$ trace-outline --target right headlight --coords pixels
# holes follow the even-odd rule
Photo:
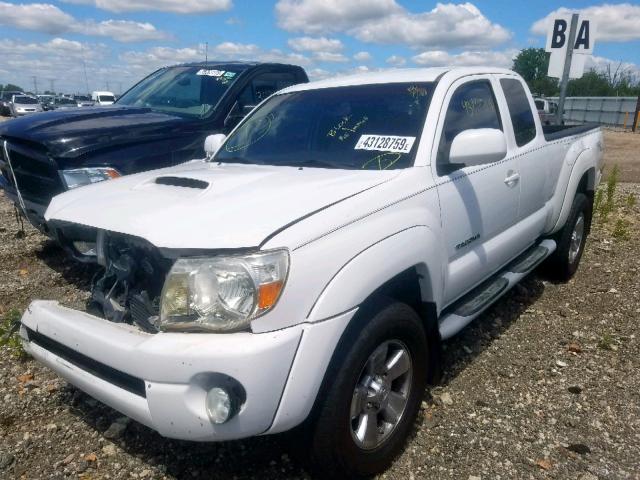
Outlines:
[[[161,330],[178,331],[192,330],[235,331],[247,328],[251,320],[265,313],[275,306],[284,287],[289,267],[288,250],[280,249],[245,255],[177,259],[166,278],[161,297],[160,326]]]

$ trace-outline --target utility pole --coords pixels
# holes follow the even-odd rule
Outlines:
[[[38,93],[37,82],[37,77],[35,76],[30,77],[33,79],[35,95],[39,94]]]
[[[106,81],[106,89],[107,91],[111,91],[110,89],[110,85],[109,81]]]
[[[640,96],[639,94],[637,101],[635,113],[632,127],[632,131],[635,133],[637,129],[639,121],[640,121]]]
[[[49,79],[48,79],[50,83],[50,90],[54,95],[55,93],[55,79],[51,78]]]
[[[205,42],[205,63],[208,62],[208,42]]]
[[[560,95],[558,103],[558,108],[556,114],[556,122],[559,126],[562,124],[566,94],[574,48],[577,27],[579,15],[574,13],[572,14],[569,37],[566,49],[564,66],[560,86]]]

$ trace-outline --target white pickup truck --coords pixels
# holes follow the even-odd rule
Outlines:
[[[292,86],[267,98],[228,135],[207,138],[208,158],[74,190],[55,197],[45,215],[60,241],[79,258],[92,258],[104,267],[93,281],[92,299],[87,312],[72,310],[52,301],[34,300],[22,318],[21,335],[28,352],[82,390],[167,437],[200,441],[220,441],[286,431],[301,426],[314,467],[335,476],[353,477],[381,472],[403,447],[428,385],[440,369],[440,343],[452,337],[542,262],[555,277],[567,280],[576,272],[590,227],[594,191],[601,177],[603,140],[598,127],[542,127],[527,86],[515,72],[497,68],[436,68],[371,73]]]

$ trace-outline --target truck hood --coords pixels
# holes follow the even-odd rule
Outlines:
[[[104,148],[111,149],[118,146],[149,142],[166,138],[167,134],[173,131],[178,127],[190,123],[183,118],[153,111],[147,108],[112,106],[114,107],[92,107],[69,109],[60,109],[42,113],[37,116],[24,117],[0,124],[0,136],[43,145],[53,157],[73,159],[86,153]]]
[[[46,221],[63,221],[141,237],[160,248],[183,249],[220,249],[257,247],[272,233],[341,201],[382,184],[397,176],[399,171],[351,171],[345,170],[233,164],[216,164],[199,160],[178,166],[124,177],[73,190],[54,197],[45,215]]]

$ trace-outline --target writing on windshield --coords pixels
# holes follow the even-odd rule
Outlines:
[[[405,168],[413,165],[417,147],[429,105],[433,83],[393,83],[388,84],[351,86],[306,90],[276,95],[255,111],[231,134],[213,160],[220,162],[227,162],[331,168],[379,170]]]

